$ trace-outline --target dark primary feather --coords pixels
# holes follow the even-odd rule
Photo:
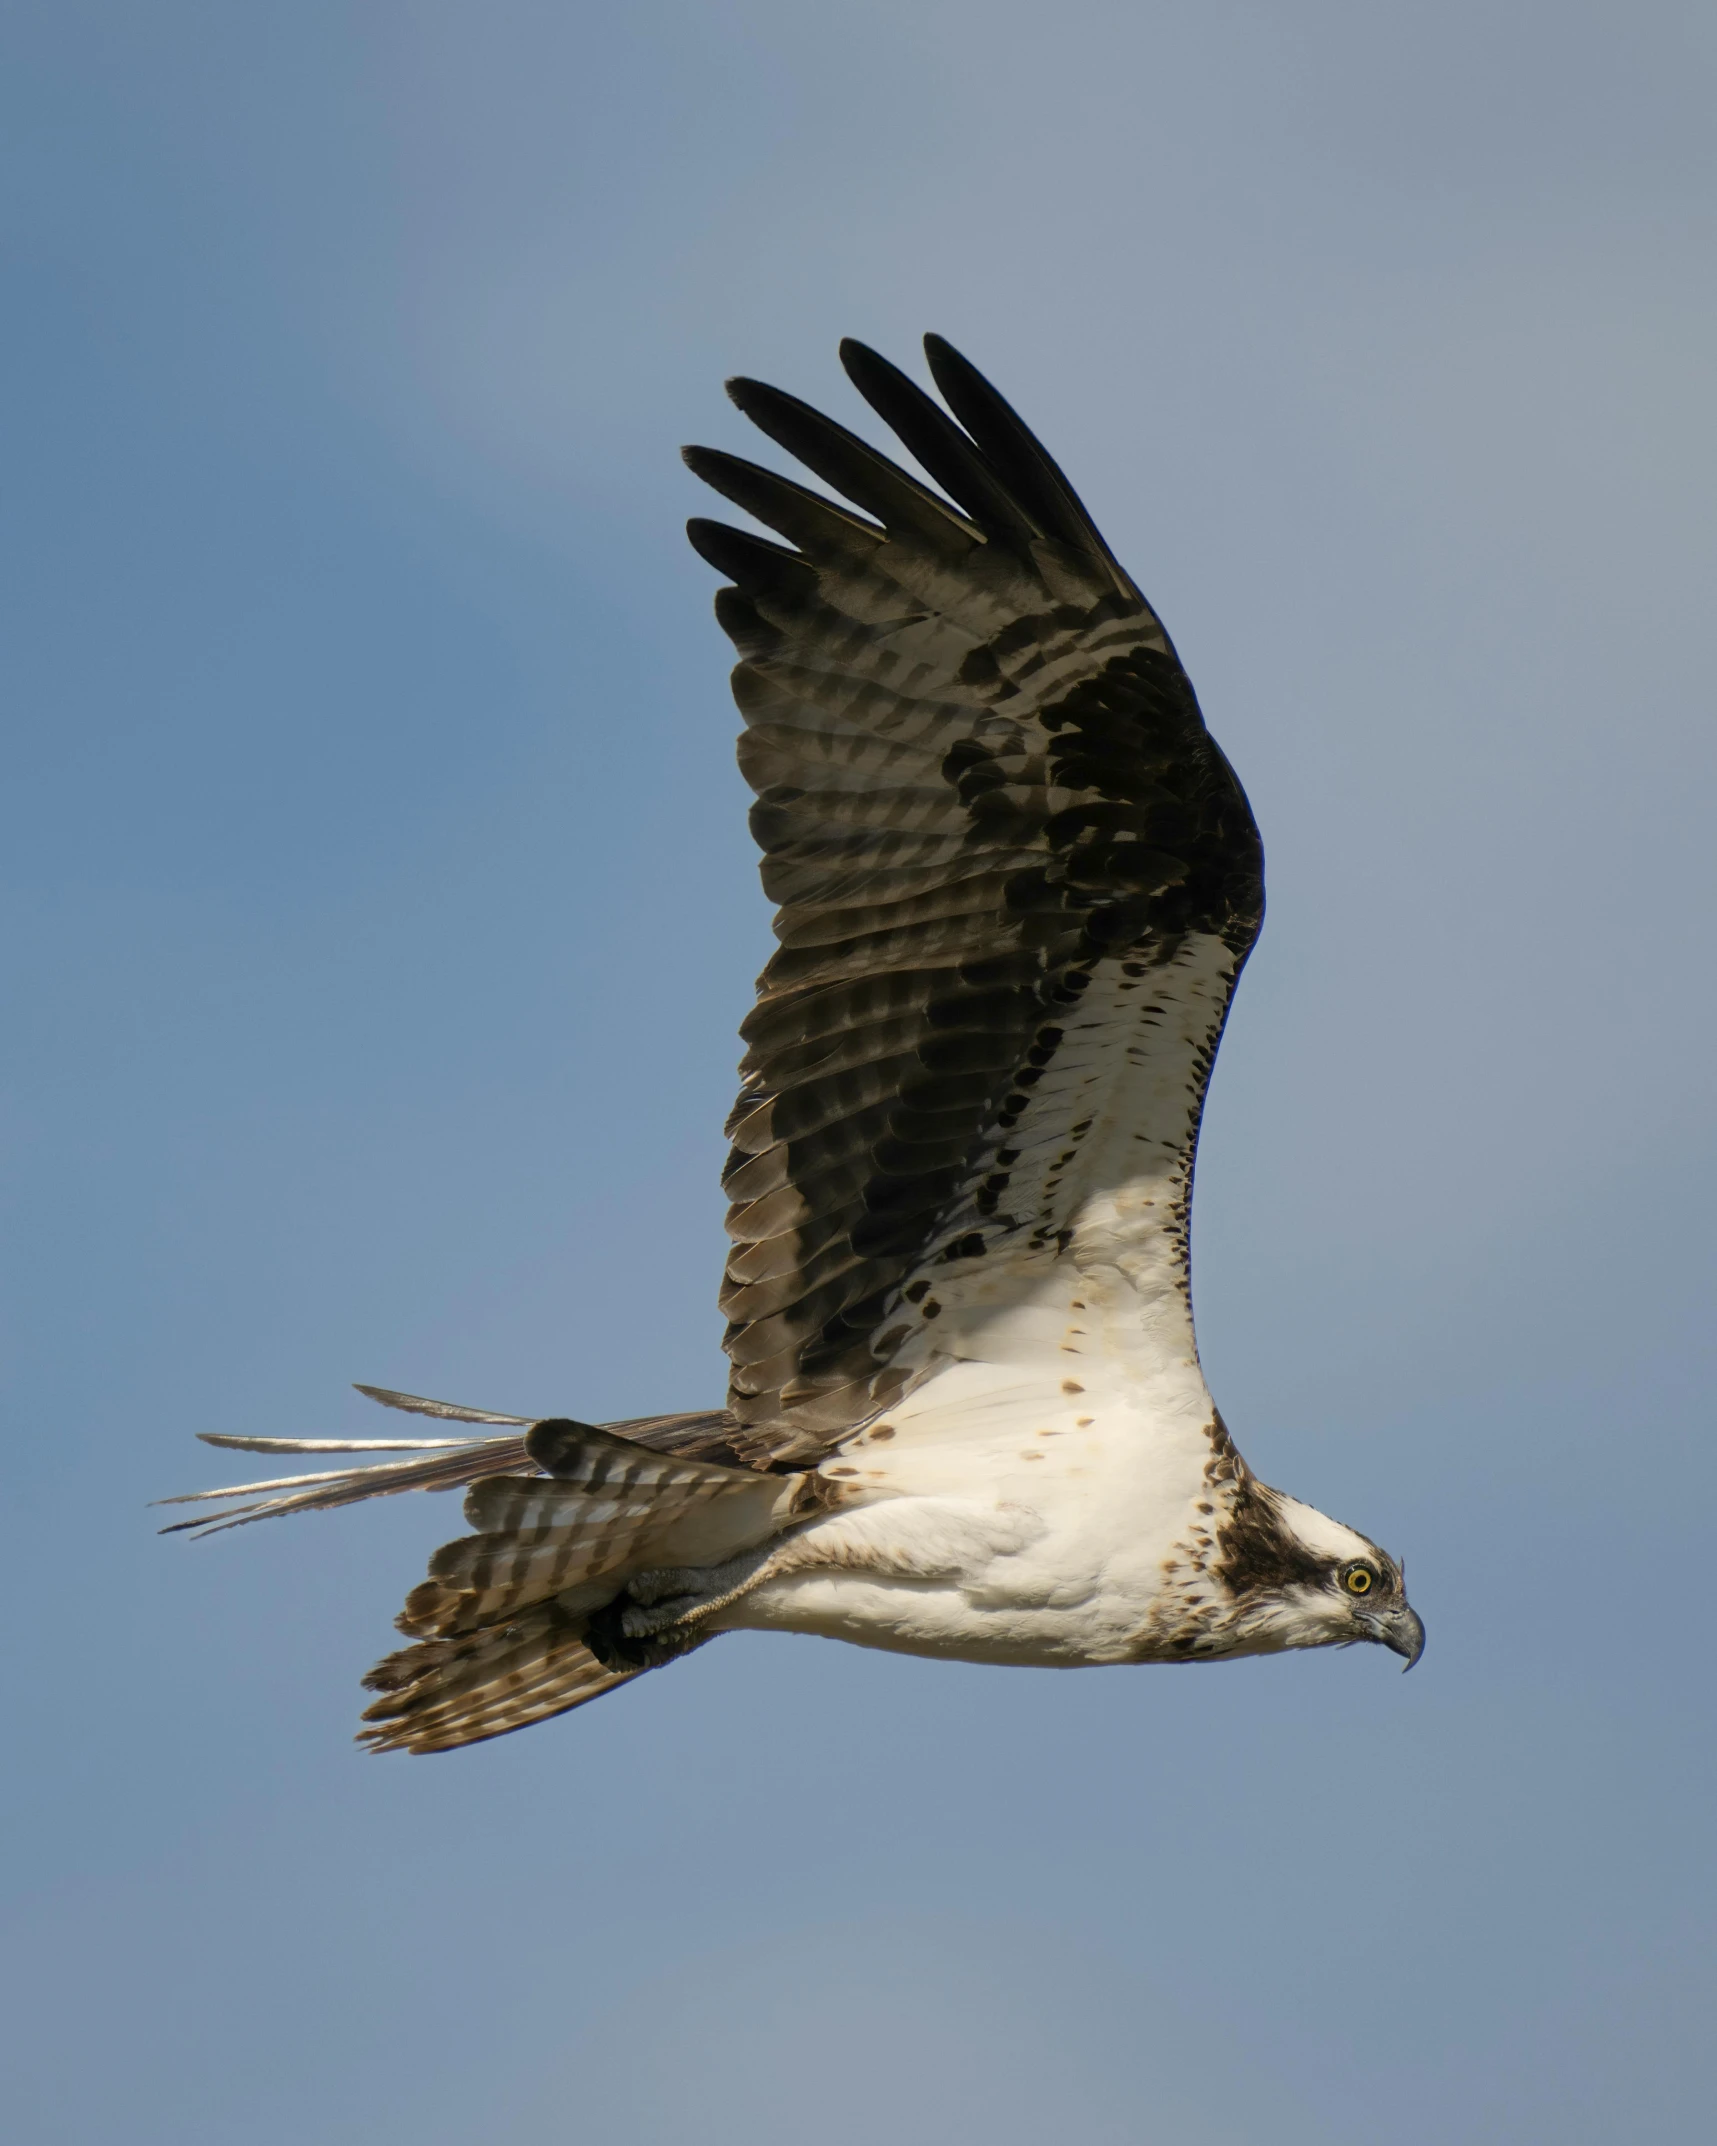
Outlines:
[[[1192,932],[1216,933],[1242,958],[1262,918],[1262,855],[1242,791],[1203,725],[1192,689],[1157,619],[1110,553],[1061,471],[994,388],[940,338],[926,339],[931,368],[953,416],[864,345],[843,344],[842,361],[860,391],[948,496],[942,497],[805,403],[750,380],[731,383],[732,398],[761,429],[851,502],[857,513],[736,456],[689,448],[692,470],[787,541],[787,546],[700,519],[692,541],[730,581],[716,607],[741,656],[733,687],[748,728],[739,748],[779,942],[744,1030],[743,1086],[729,1122],[730,1255],[726,1283],[732,1450],[764,1466],[817,1456],[899,1391],[886,1332],[903,1288],[947,1217],[985,1197],[969,1178],[986,1136],[1016,1121],[1060,1041],[1059,1019],[1105,962],[1165,962]],[[1020,1219],[998,1214],[940,1256],[982,1256]]]
[[[1015,497],[1036,519],[1043,532],[1077,549],[1102,556],[1121,585],[1131,588],[1083,506],[1055,462],[988,380],[942,337],[930,333],[923,340],[932,375],[950,407],[981,450],[1006,470]]]
[[[1008,489],[976,443],[904,373],[862,343],[848,337],[839,347],[842,363],[854,385],[925,470],[967,512],[986,537],[1021,542],[1045,533]]]

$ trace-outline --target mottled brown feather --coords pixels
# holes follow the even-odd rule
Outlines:
[[[716,610],[741,655],[733,691],[749,728],[740,750],[779,943],[746,1024],[745,1083],[730,1123],[728,1316],[733,1450],[775,1467],[822,1453],[899,1389],[890,1356],[900,1290],[947,1219],[973,1200],[972,1168],[1055,1050],[1053,1017],[1106,961],[1167,959],[1189,931],[1218,932],[1242,958],[1262,917],[1261,853],[1243,793],[1204,728],[1192,690],[1157,619],[1109,552],[1063,475],[988,382],[944,344],[931,342],[931,363],[953,417],[873,353],[849,344],[842,355],[859,389],[949,494],[952,505],[802,402],[748,381],[733,387],[742,410],[874,523],[738,458],[688,450],[691,467],[798,547],[697,540],[730,573]],[[997,1209],[983,1223],[999,1239],[1038,1220]],[[1201,1087],[1209,1053],[1188,1074]]]

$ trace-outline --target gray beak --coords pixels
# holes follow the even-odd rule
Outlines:
[[[1410,1670],[1422,1655],[1425,1645],[1425,1629],[1413,1608],[1403,1604],[1399,1608],[1367,1620],[1371,1637],[1405,1659],[1406,1668]]]

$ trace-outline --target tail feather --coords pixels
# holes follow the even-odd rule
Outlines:
[[[507,1627],[493,1627],[464,1639],[433,1641],[390,1655],[364,1678],[365,1686],[383,1694],[366,1710],[361,1740],[373,1750],[440,1751],[492,1738],[566,1711],[599,1696],[640,1672],[606,1666],[583,1644],[582,1625],[548,1601]]]
[[[444,1545],[431,1556],[428,1577],[409,1593],[397,1627],[417,1643],[387,1656],[364,1681],[378,1697],[365,1714],[361,1740],[376,1750],[439,1751],[498,1736],[582,1704],[648,1668],[704,1642],[694,1626],[659,1635],[640,1651],[618,1650],[592,1633],[592,1623],[618,1618],[630,1578],[654,1569],[717,1566],[772,1539],[814,1510],[822,1494],[810,1477],[760,1472],[742,1464],[728,1441],[734,1424],[725,1410],[645,1417],[607,1426],[505,1416],[366,1386],[360,1390],[387,1406],[458,1422],[509,1425],[501,1435],[457,1439],[295,1440],[204,1434],[222,1448],[277,1454],[401,1455],[162,1500],[163,1504],[217,1505],[163,1529],[203,1534],[290,1512],[327,1509],[408,1490],[467,1489],[464,1514],[475,1532]]]
[[[383,1440],[291,1438],[273,1438],[247,1435],[200,1432],[196,1434],[200,1442],[222,1449],[264,1453],[336,1453],[420,1451],[458,1448],[472,1443],[469,1439],[396,1438]]]
[[[534,1419],[479,1409],[357,1382],[353,1389],[383,1406],[446,1420],[516,1426],[527,1426]]]
[[[316,1473],[175,1496],[155,1502],[170,1505],[239,1499],[246,1501],[216,1514],[202,1514],[167,1525],[162,1533],[186,1531],[201,1535],[296,1511],[328,1510],[376,1496],[412,1490],[442,1490],[460,1487],[486,1476],[530,1467],[522,1439],[513,1435],[447,1445],[444,1441],[425,1442],[436,1449],[430,1457]],[[290,1441],[276,1441],[272,1450],[306,1450]],[[328,1451],[325,1441],[308,1444],[308,1451]]]
[[[770,1539],[790,1518],[802,1480],[664,1457],[594,1427],[554,1418],[537,1425],[526,1440],[531,1458],[554,1469],[552,1477],[495,1476],[475,1484],[465,1500],[465,1517],[476,1533],[450,1541],[432,1554],[428,1579],[413,1590],[397,1623],[409,1637],[453,1637],[510,1617],[523,1607],[551,1596],[585,1610],[612,1598],[628,1574],[650,1566],[716,1563]]]
[[[174,1496],[155,1501],[159,1505],[222,1503],[224,1510],[171,1523],[161,1531],[207,1535],[260,1519],[304,1511],[333,1509],[375,1496],[418,1490],[450,1490],[494,1475],[522,1475],[541,1464],[526,1453],[524,1437],[513,1435],[464,1440],[439,1438],[376,1440],[254,1438],[228,1433],[198,1433],[201,1441],[224,1449],[278,1454],[399,1453],[425,1457],[309,1473]],[[733,1421],[724,1409],[642,1417],[601,1427],[623,1445],[734,1468],[744,1465],[725,1440]],[[387,1406],[454,1421],[515,1425],[526,1431],[544,1419],[521,1418],[361,1385],[357,1390]]]

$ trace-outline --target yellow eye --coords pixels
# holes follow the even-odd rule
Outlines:
[[[1374,1583],[1373,1574],[1365,1567],[1358,1565],[1347,1574],[1345,1584],[1349,1594],[1362,1597],[1370,1592]]]

